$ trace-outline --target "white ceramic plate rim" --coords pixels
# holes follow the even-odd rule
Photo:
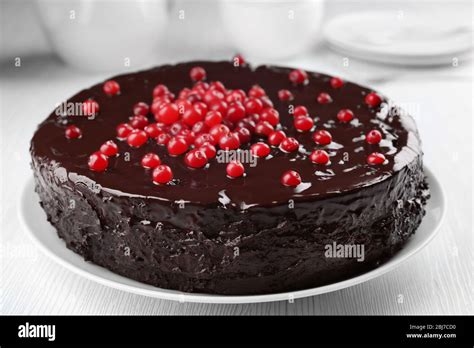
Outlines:
[[[341,54],[347,55],[360,60],[366,60],[377,63],[397,65],[422,66],[439,65],[451,63],[453,57],[457,57],[460,61],[468,59],[472,55],[472,51],[456,52],[458,53],[439,56],[415,57],[405,57],[401,56],[399,57],[379,54],[379,55],[365,53],[348,49],[347,48],[328,41],[326,41],[326,45],[333,50]]]
[[[132,293],[163,299],[184,302],[213,303],[254,303],[290,300],[322,294],[342,289],[373,279],[394,269],[422,249],[435,237],[445,216],[446,210],[445,196],[442,186],[430,170],[425,167],[425,172],[427,176],[432,196],[428,202],[427,209],[436,202],[441,211],[435,225],[430,233],[420,242],[400,258],[396,257],[399,252],[379,267],[363,274],[343,281],[314,288],[290,292],[258,295],[232,296],[191,293],[187,293],[159,288],[132,280],[114,273],[104,268],[83,260],[81,256],[66,248],[65,243],[61,241],[64,248],[75,258],[80,258],[81,267],[62,257],[54,250],[47,246],[37,233],[42,227],[32,228],[27,216],[27,208],[33,204],[38,204],[39,199],[32,202],[31,198],[33,187],[33,182],[32,178],[27,181],[24,186],[18,208],[19,217],[26,232],[33,241],[45,254],[64,267],[86,278],[107,286]],[[101,276],[104,272],[117,280],[112,280]],[[54,228],[50,226],[52,231],[56,234]],[[93,269],[93,271],[88,270],[83,267]],[[44,223],[49,225],[45,218]]]
[[[348,38],[340,33],[352,25],[362,22],[369,23],[375,21],[393,20],[395,16],[394,12],[380,11],[367,11],[343,14],[329,21],[325,27],[323,33],[324,41],[334,50],[343,54],[347,54],[356,58],[382,63],[399,64],[406,64],[419,66],[424,65],[433,65],[447,63],[451,62],[452,57],[456,57],[464,59],[471,55],[472,49],[472,44],[469,38],[469,31],[462,36],[462,40],[458,37],[457,42],[450,39],[444,39],[444,41],[435,45],[431,45],[428,53],[421,49],[415,50],[406,48],[394,50],[392,46],[382,47],[377,47],[355,41]],[[451,44],[446,46],[445,42]]]

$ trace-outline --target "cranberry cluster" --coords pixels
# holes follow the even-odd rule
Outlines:
[[[90,169],[94,171],[101,172],[106,170],[109,164],[108,159],[110,157],[115,157],[118,153],[118,147],[116,143],[112,140],[108,140],[103,144],[101,145],[100,150],[92,154],[89,158],[88,164]]]
[[[253,135],[267,140],[256,142],[249,147],[251,152],[255,157],[265,158],[271,153],[271,147],[279,148],[282,152],[289,153],[298,151],[299,143],[297,139],[286,135],[281,126],[279,113],[262,87],[254,85],[247,91],[239,89],[227,89],[221,81],[206,82],[207,73],[202,67],[196,66],[190,70],[189,75],[193,83],[192,88],[183,88],[176,97],[164,84],[157,85],[152,92],[152,103],[139,102],[133,106],[133,115],[127,123],[119,124],[116,129],[117,139],[126,142],[131,148],[139,148],[152,139],[160,146],[165,146],[170,157],[183,155],[184,163],[190,168],[196,169],[206,167],[211,159],[216,156],[217,148],[224,150],[236,150],[251,141]],[[332,142],[332,136],[328,130],[314,130],[314,120],[304,105],[294,106],[292,115],[294,128],[299,132],[312,132],[312,138],[316,145],[325,146]],[[155,184],[166,184],[173,180],[173,173],[170,167],[162,163],[160,157],[154,153],[148,153],[141,159],[141,164],[144,168],[153,170],[152,179]],[[112,139],[101,145],[100,150],[90,155],[88,164],[91,170],[101,172],[107,170],[109,157],[118,155],[118,146]],[[316,149],[309,155],[309,160],[318,165],[330,165],[330,156],[324,149]],[[293,187],[301,184],[301,177],[296,171],[290,170],[281,175],[281,184]],[[236,160],[227,165],[226,171],[228,178],[236,178],[245,175],[245,166]],[[289,80],[295,85],[305,85],[309,83],[309,77],[305,71],[298,69],[289,72]],[[104,83],[103,90],[108,96],[120,95],[120,85],[115,81],[111,80]],[[99,104],[91,99],[84,102],[83,111],[88,115],[96,115],[99,111]],[[341,123],[350,122],[354,117],[353,110],[341,109],[336,116]],[[386,159],[382,153],[374,152],[367,157],[367,162],[372,165],[385,163]],[[373,92],[366,95],[365,102],[370,107],[375,107],[381,104],[381,97]],[[366,136],[366,141],[370,144],[377,144],[383,139],[379,130],[372,130]],[[66,138],[71,139],[80,138],[82,134],[80,129],[75,126],[69,126],[66,130]],[[326,91],[316,95],[316,101],[321,104],[332,103],[332,97]],[[283,89],[278,92],[278,98],[282,101],[291,101],[294,97],[291,91]],[[343,87],[345,82],[335,77],[330,80],[330,85],[334,90]],[[243,58],[239,56],[234,60],[241,64],[245,64]],[[154,122],[150,122],[149,114],[153,115]]]

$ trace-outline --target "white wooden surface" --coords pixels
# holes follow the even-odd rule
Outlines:
[[[441,180],[447,194],[448,206],[447,218],[438,237],[425,249],[395,271],[374,280],[341,291],[298,300],[293,303],[282,302],[242,305],[217,305],[169,302],[135,295],[102,286],[76,275],[56,264],[41,253],[29,240],[20,225],[17,213],[19,194],[23,184],[31,175],[28,151],[29,141],[38,123],[60,102],[80,89],[98,81],[106,76],[90,75],[70,70],[55,60],[40,58],[23,60],[22,68],[16,68],[10,63],[3,65],[0,70],[1,114],[0,122],[1,184],[0,305],[0,314],[197,314],[203,315],[320,314],[334,315],[359,314],[473,314],[473,243],[472,212],[472,119],[473,115],[472,94],[472,65],[463,62],[457,67],[421,70],[379,68],[354,62],[346,69],[340,67],[340,57],[327,53],[286,63],[337,74],[368,83],[402,103],[407,103],[416,116],[424,141],[425,161]],[[393,79],[394,72],[401,73],[399,78]]]

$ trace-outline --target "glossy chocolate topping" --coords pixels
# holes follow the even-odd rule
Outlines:
[[[418,135],[411,118],[403,115],[386,100],[379,107],[371,108],[364,103],[364,96],[372,90],[346,82],[342,88],[335,89],[329,84],[330,76],[309,72],[309,84],[295,87],[287,78],[291,69],[263,66],[252,68],[247,66],[235,67],[229,62],[192,62],[183,64],[163,66],[142,72],[114,77],[121,87],[121,95],[109,97],[103,91],[101,83],[80,92],[67,101],[81,103],[91,97],[100,104],[100,113],[92,121],[82,116],[59,116],[54,112],[41,124],[32,141],[32,152],[34,156],[56,161],[65,169],[70,180],[88,185],[95,182],[105,191],[121,195],[137,195],[172,201],[182,200],[196,204],[213,205],[232,205],[242,208],[255,205],[266,206],[286,202],[290,199],[302,201],[315,196],[324,197],[369,186],[390,177],[421,154]],[[190,68],[199,65],[207,71],[207,81],[221,81],[227,88],[249,90],[255,83],[264,88],[280,115],[280,121],[287,136],[294,136],[300,143],[299,152],[285,153],[277,148],[272,148],[271,156],[259,160],[255,168],[246,164],[246,177],[230,179],[226,176],[226,163],[218,163],[214,158],[206,169],[190,169],[184,164],[183,156],[173,157],[168,155],[166,148],[149,139],[147,144],[138,149],[131,148],[127,143],[117,141],[120,155],[111,159],[107,171],[102,173],[93,172],[88,168],[87,161],[90,154],[98,150],[105,141],[116,138],[116,127],[119,123],[128,122],[135,104],[142,101],[151,104],[153,88],[158,84],[164,84],[175,94],[185,87],[193,87],[189,74]],[[327,146],[316,145],[312,139],[312,132],[299,133],[294,128],[289,106],[304,105],[315,120],[316,129],[325,129],[331,132],[333,141]],[[171,166],[176,180],[173,185],[154,185],[151,178],[151,172],[141,167],[140,160],[147,152],[156,152],[164,164]],[[295,188],[285,187],[280,182],[281,174],[290,169],[298,171],[302,178],[303,183]],[[327,165],[314,165],[307,156],[317,148],[325,149],[329,153],[331,163]],[[372,129],[381,130],[383,137],[382,143],[375,145],[366,143],[364,135]],[[374,151],[384,153],[388,163],[381,165],[367,165],[367,156]],[[83,135],[81,139],[68,140],[64,135],[65,128],[73,123],[82,130]],[[339,109],[350,108],[356,116],[349,124],[341,123],[336,116]],[[291,101],[280,101],[277,96],[279,89],[289,89],[296,97]],[[328,92],[334,101],[328,104],[320,104],[315,100],[320,92]],[[125,161],[124,152],[130,152],[130,161]],[[259,141],[254,135],[252,143]]]

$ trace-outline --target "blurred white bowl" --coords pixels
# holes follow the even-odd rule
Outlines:
[[[250,59],[263,59],[268,60],[291,57],[310,48],[317,41],[322,19],[324,0],[222,0],[220,7],[225,27],[229,33],[233,42],[239,53]]]
[[[229,59],[235,53],[225,30],[222,30],[223,25],[221,15],[219,9],[219,3],[223,0],[172,0],[170,3],[170,23],[169,28],[170,32],[167,36],[167,46],[170,52],[169,61],[174,62],[192,60],[225,59]]]
[[[38,7],[43,25],[55,50],[63,60],[70,64],[85,70],[94,71],[121,71],[145,66],[152,63],[157,54],[159,41],[164,36],[167,19],[167,0],[127,0],[113,1],[71,0],[67,1],[55,0],[39,0]]]

